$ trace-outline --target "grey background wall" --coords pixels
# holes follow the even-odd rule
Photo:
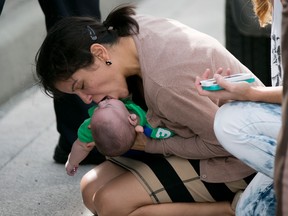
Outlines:
[[[8,100],[14,95],[30,87],[35,84],[34,73],[35,69],[34,62],[35,55],[41,44],[46,33],[44,20],[44,16],[37,0],[6,0],[0,19],[0,104],[2,104]],[[105,18],[110,10],[119,4],[126,2],[133,2],[130,0],[100,0],[101,13],[103,18]]]
[[[33,60],[36,52],[45,33],[44,17],[37,0],[6,0],[0,20],[0,103],[2,103],[18,92],[23,90],[34,83],[32,71],[33,69]]]

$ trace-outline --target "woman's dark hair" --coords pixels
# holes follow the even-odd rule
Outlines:
[[[90,48],[93,43],[106,44],[110,44],[112,45],[118,42],[119,38],[136,34],[139,32],[139,27],[137,21],[130,16],[135,15],[135,7],[130,5],[124,5],[117,7],[111,12],[103,23],[91,17],[68,17],[61,20],[49,30],[46,37],[37,53],[35,58],[36,68],[36,74],[40,84],[44,87],[44,92],[48,95],[52,97],[56,94],[62,93],[55,88],[55,84],[57,81],[69,79],[77,70],[88,66],[93,63],[93,56],[90,51]]]

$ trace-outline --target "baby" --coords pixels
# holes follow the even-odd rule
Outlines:
[[[125,100],[107,99],[102,101],[96,106],[89,109],[89,114],[91,118],[85,120],[78,130],[78,138],[74,143],[65,166],[68,175],[74,175],[76,172],[80,162],[85,158],[95,145],[98,151],[104,155],[112,157],[121,155],[127,152],[133,145],[136,138],[136,132],[135,127],[142,126],[144,134],[150,138],[161,139],[167,138],[173,136],[173,132],[165,128],[152,128],[148,123],[146,119],[146,112],[141,108],[130,100],[126,99]]]

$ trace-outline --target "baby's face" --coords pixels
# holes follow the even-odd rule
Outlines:
[[[95,110],[93,116],[93,118],[108,116],[106,117],[111,116],[111,117],[115,115],[118,116],[123,116],[127,117],[129,114],[129,113],[124,104],[122,101],[115,99],[106,99],[98,103],[98,107]]]

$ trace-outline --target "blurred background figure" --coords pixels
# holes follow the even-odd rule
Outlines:
[[[1,14],[5,1],[6,0],[0,0],[0,14]]]
[[[260,27],[258,19],[253,10],[253,5],[251,1],[243,0],[226,0],[225,4],[225,28],[226,48],[238,59],[247,67],[267,86],[271,86],[271,72],[270,55],[271,57],[270,43],[271,25],[268,25],[264,28]]]
[[[77,132],[78,128],[85,119],[89,117],[88,114],[88,110],[92,105],[84,104],[78,96],[74,95],[62,94],[64,95],[54,99],[54,108],[56,116],[57,131],[58,131],[60,135],[58,143],[55,148],[53,159],[58,163],[64,164],[66,162],[72,146],[74,142],[77,138]],[[87,1],[79,0],[39,0],[39,3],[43,12],[45,16],[45,21],[47,32],[58,21],[63,18],[69,16],[91,16],[96,18],[100,20],[101,16],[99,5],[99,0],[91,0]],[[102,155],[94,148],[89,154],[82,162],[82,164],[98,164],[104,161],[105,157]]]

